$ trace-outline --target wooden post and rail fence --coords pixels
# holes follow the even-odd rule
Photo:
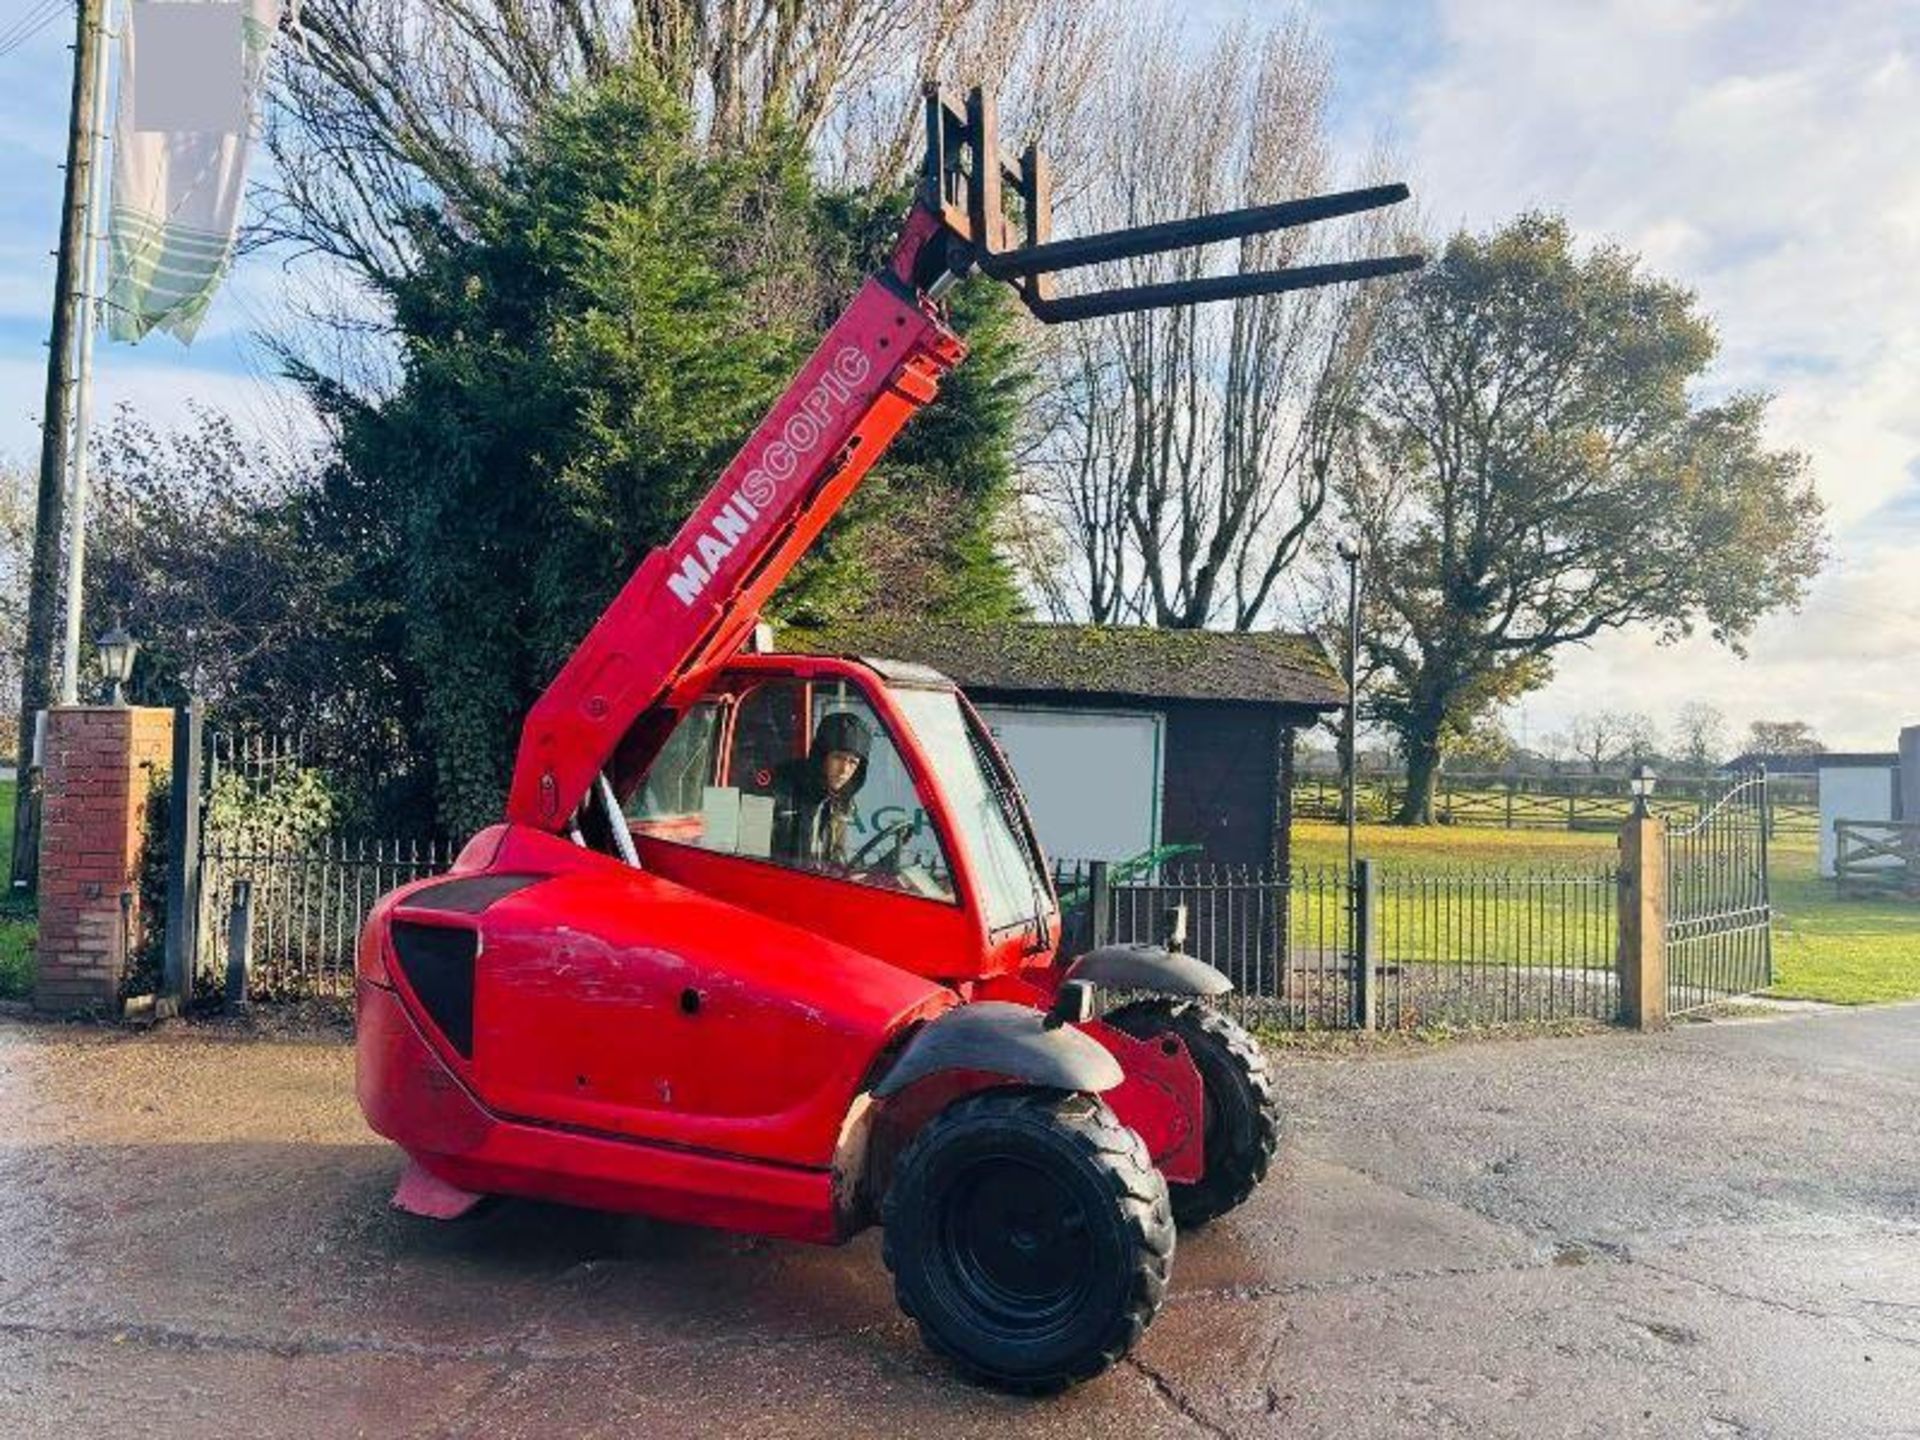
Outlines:
[[[1437,779],[1433,813],[1437,823],[1476,829],[1614,831],[1633,811],[1627,780],[1623,776],[1442,773]],[[1816,835],[1820,824],[1816,788],[1811,776],[1770,777],[1771,797],[1766,821],[1775,835]],[[1664,777],[1650,808],[1673,821],[1688,817],[1727,788],[1727,777]],[[1356,778],[1356,809],[1362,822],[1386,822],[1396,813],[1405,793],[1405,775],[1392,771],[1363,772]],[[1296,818],[1338,822],[1342,817],[1341,781],[1337,775],[1297,771],[1293,801]]]
[[[1871,821],[1840,819],[1835,820],[1834,877],[1839,893],[1850,896],[1896,896],[1920,900],[1920,822]]]

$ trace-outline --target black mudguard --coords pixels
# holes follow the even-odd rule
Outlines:
[[[1068,970],[1066,979],[1089,981],[1101,989],[1148,992],[1165,995],[1215,997],[1229,992],[1234,987],[1224,974],[1194,957],[1152,944],[1105,945],[1077,959]]]
[[[938,1071],[969,1070],[1001,1075],[1018,1082],[1053,1089],[1091,1093],[1109,1090],[1123,1082],[1124,1072],[1112,1055],[1094,1039],[1065,1024],[1048,1028],[1043,1011],[1027,1006],[993,1000],[955,1006],[918,1031],[871,1091],[876,1098],[885,1099]]]

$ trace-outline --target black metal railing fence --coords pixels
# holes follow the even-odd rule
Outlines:
[[[1363,861],[1353,878],[1338,864],[1296,867],[1283,877],[1251,866],[1171,865],[1114,884],[1093,864],[1066,864],[1056,870],[1070,952],[1101,942],[1164,941],[1176,912],[1184,911],[1186,948],[1234,982],[1234,1008],[1245,1018],[1286,1029],[1412,1028],[1613,1017],[1616,1013],[1617,875],[1611,866],[1417,873]],[[236,905],[240,905],[250,952],[250,994],[257,999],[350,996],[356,938],[372,901],[399,884],[445,870],[453,847],[429,842],[325,838],[300,844],[243,838],[238,844],[211,839],[203,851],[200,974],[223,976]]]
[[[237,912],[248,950],[248,996],[256,1000],[346,998],[352,995],[357,936],[373,901],[398,885],[445,870],[453,859],[454,847],[443,843],[368,837],[358,839],[323,836],[309,842],[282,841],[269,836],[242,836],[228,842],[212,836],[202,851],[199,975],[213,982],[226,976]]]
[[[235,964],[244,964],[246,994],[260,1000],[349,997],[358,932],[372,903],[388,889],[447,868],[456,847],[407,829],[406,820],[422,811],[407,799],[418,790],[418,775],[341,749],[339,739],[208,725],[193,769],[200,799],[186,878],[179,887],[190,922],[182,948],[191,966],[190,990],[233,992]]]
[[[1378,991],[1377,1024],[1390,1029],[1583,1019],[1610,1020],[1617,1014],[1618,870],[1610,863],[1519,869],[1478,868],[1456,872],[1401,872],[1381,866],[1376,883]]]
[[[1617,1014],[1618,872],[1612,863],[1514,869],[1402,870],[1363,860],[1351,876],[1343,864],[1295,867],[1283,875],[1253,867],[1172,865],[1115,882],[1094,862],[1065,862],[1055,871],[1070,945],[1165,941],[1177,909],[1184,909],[1186,949],[1223,972],[1236,986],[1231,1005],[1244,1017],[1286,1029],[1459,1026],[1567,1019],[1611,1020]]]

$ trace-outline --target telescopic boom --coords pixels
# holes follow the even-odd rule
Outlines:
[[[1382,207],[1408,198],[1405,186],[1388,185],[1065,240],[1052,240],[1049,166],[1037,146],[1015,161],[1000,152],[993,104],[977,89],[961,107],[934,89],[927,99],[928,141],[922,184],[890,263],[867,281],[686,523],[666,546],[650,552],[531,710],[524,728],[508,805],[508,819],[552,831],[566,829],[619,748],[628,764],[642,764],[714,669],[740,651],[766,602],[910,418],[935,398],[941,378],[965,357],[965,344],[945,323],[939,297],[973,269],[1011,284],[1035,316],[1047,324],[1137,310],[1276,293],[1397,273],[1422,264],[1414,255],[1205,277],[1071,296],[1056,295],[1052,277],[1059,271],[1252,236]]]

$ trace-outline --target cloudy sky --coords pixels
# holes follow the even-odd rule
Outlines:
[[[1662,649],[1633,634],[1610,637],[1563,662],[1559,678],[1510,721],[1534,741],[1589,708],[1640,708],[1664,723],[1687,698],[1716,702],[1738,729],[1754,718],[1807,718],[1834,747],[1889,749],[1899,725],[1920,717],[1920,0],[1377,0],[1311,0],[1309,7],[1334,48],[1338,73],[1337,126],[1356,155],[1384,132],[1402,157],[1430,225],[1487,227],[1531,206],[1561,209],[1584,235],[1621,241],[1699,293],[1723,340],[1712,389],[1759,387],[1775,393],[1774,441],[1809,452],[1834,525],[1834,559],[1801,613],[1763,621],[1744,662],[1703,641]],[[35,454],[67,94],[69,21],[65,13],[0,57],[0,455]],[[190,351],[165,337],[101,350],[99,405],[128,401],[165,419],[199,398],[277,433],[285,431],[284,391],[250,333],[276,318],[277,261],[244,262]],[[1215,1],[1194,7],[1199,25],[1280,8]],[[17,20],[41,11],[37,0],[0,0],[0,48]]]
[[[1890,749],[1900,723],[1920,723],[1920,0],[1430,0],[1320,0],[1314,12],[1338,55],[1340,124],[1354,146],[1385,128],[1404,157],[1426,217],[1436,228],[1489,226],[1526,207],[1559,208],[1585,236],[1623,241],[1655,268],[1695,288],[1718,324],[1723,349],[1710,384],[1774,392],[1773,440],[1809,453],[1834,526],[1834,558],[1800,614],[1763,621],[1744,663],[1705,641],[1663,649],[1632,633],[1609,637],[1562,663],[1559,679],[1510,719],[1537,739],[1588,707],[1642,708],[1663,721],[1689,697],[1712,700],[1740,727],[1755,718],[1807,718],[1834,747]]]

